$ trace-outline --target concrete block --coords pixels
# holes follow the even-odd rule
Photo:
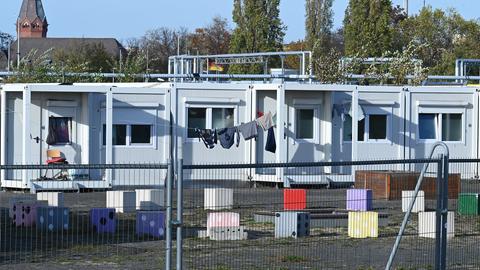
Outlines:
[[[378,237],[378,212],[348,212],[348,236],[354,238]]]
[[[425,198],[424,191],[420,190],[417,195],[413,208],[412,207],[412,212],[416,213],[419,212],[424,212],[425,210]],[[409,206],[411,201],[413,200],[414,191],[402,191],[402,210],[403,212],[407,212]]]
[[[139,210],[157,210],[155,211],[163,210],[165,207],[165,193],[163,189],[137,189],[135,190],[136,194],[136,209]]]
[[[419,237],[434,238],[436,237],[436,211],[430,211],[428,212],[418,212],[418,222],[419,226],[418,229]],[[447,239],[453,238],[455,234],[454,233],[454,212],[449,211],[447,215]]]
[[[309,236],[310,234],[310,214],[306,212],[275,212],[275,238],[293,237],[293,238]]]
[[[368,211],[372,210],[372,207],[373,193],[371,189],[350,189],[348,190],[347,191],[347,210],[354,211]]]
[[[113,208],[94,208],[90,210],[90,223],[96,232],[101,233],[115,233],[116,228],[116,224],[115,209]]]
[[[14,207],[17,202],[27,202],[36,201],[34,197],[26,195],[15,195],[15,196],[10,198],[9,201],[9,218],[13,218],[15,210],[15,207]]]
[[[136,192],[134,191],[107,191],[106,194],[106,207],[109,208],[115,208],[117,213],[122,213],[135,212],[136,204]]]
[[[68,230],[69,226],[69,209],[65,207],[54,207],[46,206],[44,207],[39,207],[37,210],[37,227],[42,230],[55,231]]]
[[[209,213],[207,217],[207,235],[210,236],[210,232],[212,228],[217,227],[239,227],[240,225],[240,215],[239,213],[229,212],[217,212],[215,213]]]
[[[218,210],[227,209],[231,209],[233,206],[233,189],[221,188],[204,188],[204,209]]]
[[[41,206],[46,205],[46,202],[33,201],[17,202],[13,205],[13,223],[18,227],[22,226],[23,227],[31,227],[36,224],[37,214],[37,209]]]
[[[284,194],[284,210],[302,210],[306,208],[306,190],[304,189],[285,189],[283,190]]]
[[[46,201],[48,202],[48,206],[54,206],[63,207],[64,205],[64,194],[60,192],[41,192],[37,193],[37,200],[42,201]]]
[[[480,201],[479,196],[480,194],[476,193],[461,193],[459,194],[458,203],[458,210],[459,214],[464,215],[475,215],[475,216],[480,214]]]
[[[138,236],[147,235],[159,238],[163,237],[165,233],[165,211],[137,211],[136,220],[136,232]]]
[[[229,226],[225,227],[213,227],[210,232],[210,239],[213,240],[221,241],[230,240],[245,240],[248,238],[248,234],[244,230],[244,226]]]

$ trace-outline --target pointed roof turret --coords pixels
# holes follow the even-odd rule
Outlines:
[[[37,18],[39,18],[43,23],[46,19],[46,18],[45,14],[41,0],[23,0],[23,1],[19,15],[19,20],[29,19],[27,20],[32,21],[33,21]]]

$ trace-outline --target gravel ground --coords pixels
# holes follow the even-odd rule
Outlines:
[[[247,185],[237,185],[234,192],[234,211],[240,213],[242,225],[246,226],[249,236],[249,240],[237,241],[214,241],[192,237],[185,239],[184,246],[184,257],[185,269],[213,269],[217,270],[236,269],[383,269],[387,260],[403,217],[401,210],[401,201],[390,201],[378,200],[374,201],[374,210],[389,214],[388,226],[379,228],[379,238],[359,239],[352,239],[347,236],[347,228],[313,228],[310,237],[294,239],[274,239],[273,234],[274,224],[253,222],[253,213],[260,211],[281,211],[283,200],[282,190],[269,187],[252,188]],[[18,194],[10,192],[0,193],[1,218],[0,237],[0,269],[163,269],[165,249],[165,241],[135,235],[135,216],[131,214],[120,216],[116,235],[100,235],[93,232],[88,223],[88,208],[105,206],[105,193],[65,193],[65,204],[71,208],[71,230],[56,234],[43,234],[33,228],[14,228],[8,218],[8,199]],[[455,237],[448,242],[448,269],[480,269],[480,221],[479,217],[466,217],[455,214]],[[433,269],[434,261],[434,240],[417,237],[417,216],[413,214],[396,259],[398,269]],[[203,208],[203,185],[189,185],[185,192],[184,202],[185,208],[184,220],[188,230],[187,234],[192,235],[199,229],[205,229],[207,212]],[[309,189],[307,194],[308,202],[307,208],[345,208],[345,189]],[[462,190],[479,192],[480,184],[465,181]],[[426,209],[434,209],[436,201],[426,201]],[[456,200],[450,200],[449,205],[450,209],[456,209]]]

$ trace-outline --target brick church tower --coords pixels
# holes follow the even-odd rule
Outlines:
[[[43,38],[47,37],[48,25],[47,21],[41,0],[23,0],[23,1],[17,22],[17,29],[19,30],[19,34],[20,38]]]

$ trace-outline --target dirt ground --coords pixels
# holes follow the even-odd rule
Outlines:
[[[283,190],[270,187],[260,187],[254,188],[249,185],[236,185],[234,192],[234,212],[240,213],[242,225],[246,227],[248,234],[248,240],[236,241],[215,241],[193,237],[198,229],[205,229],[208,211],[203,210],[203,185],[188,185],[184,193],[184,221],[188,236],[184,241],[184,269],[209,269],[216,270],[239,269],[384,269],[402,220],[401,201],[374,200],[373,206],[375,211],[389,214],[388,226],[379,227],[379,238],[353,239],[348,237],[346,227],[334,228],[312,228],[310,237],[297,238],[274,239],[274,225],[267,223],[254,223],[253,213],[260,211],[281,211],[283,206]],[[1,212],[0,217],[0,269],[164,269],[165,241],[149,237],[140,237],[135,234],[135,214],[118,215],[117,233],[113,234],[96,234],[89,225],[88,210],[93,207],[105,207],[105,192],[65,193],[65,205],[71,209],[70,230],[57,233],[43,233],[33,228],[14,228],[8,216],[8,199],[19,194],[3,191],[0,195]],[[480,269],[480,218],[455,214],[455,237],[448,241],[448,269]],[[413,213],[395,261],[396,269],[434,269],[435,240],[418,237],[417,222],[417,215]],[[346,189],[309,189],[307,193],[308,208],[328,209],[332,208],[345,209]],[[480,185],[476,182],[462,182],[462,190],[479,192]],[[425,208],[433,210],[436,202],[427,200]],[[456,210],[456,200],[449,200],[449,207],[452,211]],[[229,183],[220,185],[232,187]]]

